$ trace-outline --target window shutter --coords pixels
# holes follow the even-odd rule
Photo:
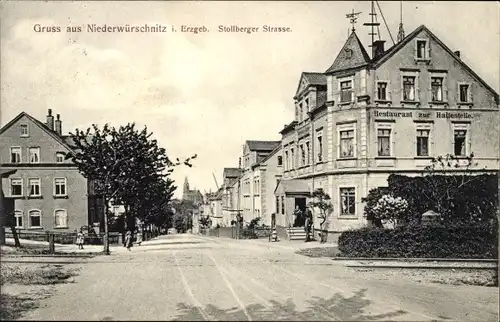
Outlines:
[[[466,145],[466,155],[470,155],[472,151],[471,150],[471,139],[472,135],[471,130],[471,125],[467,126],[467,130]]]
[[[327,79],[327,99],[328,101],[332,101],[334,100],[333,89],[333,78],[332,76],[328,76]]]
[[[456,90],[457,91],[456,96],[456,102],[459,103],[460,101],[460,83],[457,83]]]
[[[428,102],[432,102],[433,101],[432,96],[432,76],[433,75],[429,74],[428,81]],[[417,84],[417,79],[416,82]]]
[[[391,82],[389,81],[387,81],[387,89],[386,87],[387,99],[388,101],[392,101],[392,93]]]
[[[473,101],[473,97],[474,89],[475,89],[474,84],[470,84],[469,86],[468,97],[469,95],[469,100],[472,104]]]
[[[375,156],[378,156],[379,155],[378,144],[378,129],[379,128],[375,127],[374,144],[376,152],[375,150]]]
[[[417,40],[415,40],[414,43],[414,58],[417,59],[418,55],[418,51]]]
[[[357,152],[357,143],[358,141],[357,136],[357,132],[355,127],[354,130],[354,136],[353,153],[353,157],[356,158],[357,158],[358,153]]]
[[[430,40],[427,41],[426,52],[426,58],[429,59],[431,58],[431,44]]]
[[[429,145],[430,145],[428,153],[429,151],[429,156],[433,155],[434,151],[434,127],[435,126],[431,125],[429,133]]]
[[[403,101],[404,99],[404,87],[403,80],[404,78],[402,74],[400,77],[400,100]]]
[[[391,145],[390,156],[394,156],[396,155],[395,150],[395,137],[396,133],[392,127],[391,129],[390,137],[391,143],[390,141]]]
[[[337,158],[341,157],[340,150],[340,133],[341,132],[337,131],[337,137],[336,152]]]
[[[419,73],[417,73],[415,77],[415,101],[419,101],[420,99],[420,95],[419,78]]]
[[[443,100],[446,102],[448,102],[448,87],[447,78],[448,77],[444,76],[443,81]]]

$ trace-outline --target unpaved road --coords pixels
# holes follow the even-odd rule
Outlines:
[[[27,313],[22,319],[39,320],[253,320],[373,320],[420,321],[443,320],[478,321],[498,321],[498,288],[470,286],[458,286],[434,284],[413,284],[400,279],[369,279],[328,259],[308,258],[294,253],[294,249],[275,244],[224,239],[212,239],[188,235],[164,236],[148,245],[133,248],[131,252],[120,251],[108,257],[101,256],[88,260],[74,283],[58,286],[56,294],[40,302],[40,307]]]

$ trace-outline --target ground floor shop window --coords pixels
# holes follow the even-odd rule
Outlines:
[[[356,211],[355,192],[355,188],[351,187],[347,188],[340,188],[340,192],[341,210],[340,214],[343,215],[355,215]]]

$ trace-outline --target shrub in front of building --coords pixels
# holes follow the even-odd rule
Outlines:
[[[368,221],[372,222],[377,227],[381,227],[380,218],[377,214],[376,207],[377,203],[383,196],[388,194],[396,197],[400,197],[408,202],[407,213],[400,219],[411,225],[419,224],[421,220],[421,215],[427,211],[432,210],[440,214],[442,222],[456,224],[460,223],[468,225],[497,222],[496,214],[498,205],[498,175],[494,174],[470,175],[439,175],[411,177],[393,174],[388,177],[388,187],[377,188],[370,190],[368,196],[362,200],[366,203],[364,213]]]
[[[494,225],[474,225],[470,226],[460,225],[436,225],[430,226],[420,225],[418,226],[401,226],[394,229],[368,228],[346,231],[341,234],[338,241],[339,256],[346,257],[391,258],[475,258],[498,259],[498,228]]]

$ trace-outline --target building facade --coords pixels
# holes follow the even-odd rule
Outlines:
[[[383,41],[374,41],[371,58],[353,30],[334,62],[324,73],[303,73],[295,96],[295,119],[282,130],[282,153],[284,160],[283,179],[275,190],[278,212],[285,217],[285,227],[293,221],[293,208],[306,208],[311,192],[321,187],[330,195],[333,209],[328,221],[330,231],[341,231],[366,225],[361,198],[365,197],[370,189],[386,185],[389,174],[397,173],[412,176],[420,175],[433,157],[449,154],[464,158],[472,153],[477,164],[473,170],[480,172],[499,170],[500,124],[498,94],[475,73],[460,57],[460,52],[451,50],[425,26],[421,26],[386,51]]]
[[[223,173],[223,184],[221,188],[221,199],[222,221],[221,225],[226,227],[231,225],[231,222],[235,220],[239,210],[238,205],[239,180],[242,173],[242,169],[238,168],[224,168]]]
[[[185,181],[183,187],[183,192],[182,199],[188,201],[192,202],[196,207],[202,203],[203,203],[203,196],[199,190],[195,189],[190,189],[190,185],[189,184],[188,179],[186,176]]]
[[[72,231],[83,226],[98,226],[102,219],[99,215],[102,206],[98,207],[96,200],[92,195],[92,186],[79,172],[77,168],[70,160],[66,160],[65,156],[71,149],[69,137],[62,134],[62,122],[59,115],[54,118],[49,108],[46,124],[23,112],[0,129],[0,163],[2,170],[17,170],[13,173],[2,178],[2,189],[5,196],[14,199],[14,207],[16,228],[20,229],[50,231]]]
[[[274,200],[274,194],[265,195],[273,190],[268,188],[268,180],[271,185],[275,178],[269,178],[268,173],[274,175],[282,166],[282,156],[278,154],[280,141],[263,141],[247,140],[243,148],[243,154],[240,160],[242,172],[239,182],[239,207],[244,221],[249,222],[253,219],[259,217],[262,219],[261,223],[270,224],[264,220],[274,211],[274,207],[270,208],[267,204],[270,200]],[[268,164],[274,163],[277,165],[273,170],[269,170]],[[278,163],[278,156],[280,161]]]

